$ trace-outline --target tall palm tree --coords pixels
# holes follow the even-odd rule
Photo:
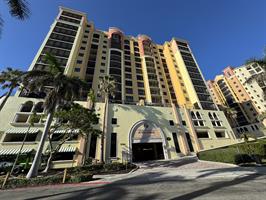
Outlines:
[[[104,76],[104,77],[100,79],[99,86],[99,93],[102,97],[104,100],[104,114],[103,125],[103,129],[101,137],[101,155],[100,162],[104,162],[104,140],[106,133],[107,135],[108,117],[109,98],[111,96],[115,97],[115,91],[116,87],[115,80],[110,76]]]
[[[8,91],[1,104],[0,105],[0,112],[7,100],[10,96],[16,87],[20,86],[22,80],[22,76],[26,73],[25,72],[18,70],[10,68],[7,68],[6,71],[2,71],[0,75],[0,84],[2,89],[8,89]]]
[[[20,20],[24,20],[28,18],[30,14],[30,10],[28,6],[28,2],[25,0],[5,0],[9,8],[9,11],[12,17],[14,17]],[[4,22],[0,14],[0,34],[2,29],[3,23]]]
[[[48,134],[53,118],[55,110],[60,106],[73,101],[80,96],[82,88],[87,90],[87,84],[79,79],[70,77],[64,75],[63,69],[57,61],[56,58],[49,54],[46,54],[45,61],[49,67],[49,71],[41,71],[37,70],[29,71],[23,78],[23,85],[27,90],[32,91],[45,91],[46,95],[44,102],[44,106],[47,117],[45,125],[42,136],[31,167],[26,177],[31,178],[37,176],[43,150],[44,144],[47,138]]]

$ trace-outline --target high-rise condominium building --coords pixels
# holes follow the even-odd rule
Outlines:
[[[95,110],[99,115],[99,124],[95,127],[103,130],[103,118],[107,115],[107,130],[104,140],[104,158],[106,162],[117,161],[136,161],[158,159],[172,159],[180,156],[192,154],[199,151],[232,144],[236,142],[235,136],[223,112],[219,111],[212,99],[203,76],[187,41],[175,38],[162,44],[156,44],[149,36],[141,35],[135,37],[127,35],[121,30],[113,27],[106,31],[97,30],[93,23],[87,20],[86,14],[66,8],[60,8],[59,14],[52,25],[33,61],[29,70],[47,70],[47,65],[44,59],[46,53],[53,54],[61,65],[66,75],[77,77],[86,81],[89,86],[97,93],[100,78],[110,74],[116,81],[116,94],[111,100],[106,113],[101,97],[97,95],[97,101],[95,105]],[[2,131],[0,143],[1,150],[0,155],[7,155],[17,153],[18,146],[12,144],[18,144],[21,140],[33,111],[43,114],[43,102],[44,92],[28,93],[23,90],[17,92],[16,96],[9,99],[0,114],[0,131]],[[91,136],[86,140],[80,136],[70,141],[66,142],[59,151],[53,166],[54,168],[81,165],[86,158],[100,159],[101,143],[99,137]],[[40,120],[31,131],[31,136],[25,146],[25,154],[30,155],[34,153],[41,135],[45,121]],[[87,91],[85,91],[77,103],[87,107]],[[64,134],[63,130],[53,134]]]
[[[252,75],[258,74],[263,72],[263,70],[256,62],[233,69],[232,67],[228,67],[223,70],[223,75],[219,75],[215,77],[214,81],[208,81],[208,86],[213,97],[214,101],[219,107],[224,108],[230,108],[234,113],[235,111],[235,116],[231,116],[230,122],[235,131],[240,134],[244,132],[254,132],[258,136],[263,135],[262,130],[258,131],[258,130],[261,125],[258,120],[258,115],[265,111],[266,108],[265,103],[263,92],[264,87],[263,83],[258,83],[254,80],[255,81],[248,81]]]

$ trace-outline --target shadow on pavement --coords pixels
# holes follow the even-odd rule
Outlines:
[[[237,178],[231,181],[227,181],[217,182],[212,185],[212,186],[202,189],[194,191],[190,193],[179,196],[170,199],[173,200],[190,200],[200,196],[205,195],[207,194],[226,187],[232,186],[246,182],[257,178],[262,175],[258,175],[251,174],[253,175],[244,176],[246,177]]]
[[[198,162],[198,158],[195,156],[196,157],[181,158],[183,159],[175,160],[176,161],[170,160],[161,160],[151,161],[136,163],[136,164],[141,166],[142,168],[146,168],[148,169],[160,167],[175,168],[181,167],[181,166],[193,163]]]
[[[163,183],[165,185],[170,186],[174,184],[178,184],[182,185],[182,183],[189,182],[197,181],[201,178],[210,176],[215,174],[219,174],[229,172],[237,172],[241,171],[245,176],[239,177],[232,180],[224,181],[211,181],[214,183],[208,183],[206,187],[201,189],[197,188],[190,192],[186,194],[181,193],[171,200],[190,200],[200,196],[206,195],[218,190],[244,183],[258,178],[264,174],[251,174],[245,175],[243,172],[248,170],[245,169],[236,167],[237,168],[229,168],[209,169],[199,171],[201,172],[205,172],[205,174],[200,175],[194,180],[189,180],[185,177],[181,175],[170,176],[166,172],[162,171],[156,172],[148,172],[128,178],[118,180],[106,185],[96,187],[92,186],[82,186],[82,189],[78,188],[69,188],[69,190],[64,192],[57,192],[53,194],[52,191],[47,195],[40,195],[32,198],[28,198],[27,200],[46,199],[52,198],[55,199],[98,199],[104,200],[115,199],[113,200],[128,199],[142,200],[147,199],[162,199],[163,192],[156,190],[156,187],[160,187],[160,183]],[[170,163],[164,161],[162,164],[167,167],[177,168],[185,163],[183,159],[182,163],[177,162],[174,166],[170,165]],[[150,163],[151,167],[162,166],[158,163]],[[193,161],[191,158],[187,160],[187,163],[197,162],[197,160]],[[153,188],[149,191],[148,187]],[[165,193],[167,193],[167,189],[166,187]]]

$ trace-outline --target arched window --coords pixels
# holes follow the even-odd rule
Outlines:
[[[214,113],[213,114],[214,118],[217,120],[219,120],[217,115]]]
[[[43,102],[38,102],[34,107],[34,112],[38,113],[42,113],[44,110]]]
[[[196,119],[196,117],[193,111],[191,111],[191,115],[192,119]]]
[[[122,38],[120,34],[113,33],[111,37],[111,48],[115,48],[120,49],[122,48]]]
[[[211,120],[213,120],[213,117],[211,113],[209,111],[208,115]]]
[[[26,103],[22,104],[20,111],[21,112],[31,112],[33,106],[33,102],[31,101],[27,101]]]
[[[196,113],[197,118],[200,119],[201,119],[201,117],[198,111]]]
[[[247,132],[248,132],[248,131],[247,127],[244,127],[244,131]]]

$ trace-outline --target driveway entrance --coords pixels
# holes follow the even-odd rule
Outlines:
[[[133,143],[132,145],[133,157],[132,161],[134,162],[138,162],[152,160],[157,160],[164,159],[163,147],[161,142],[159,143]]]

